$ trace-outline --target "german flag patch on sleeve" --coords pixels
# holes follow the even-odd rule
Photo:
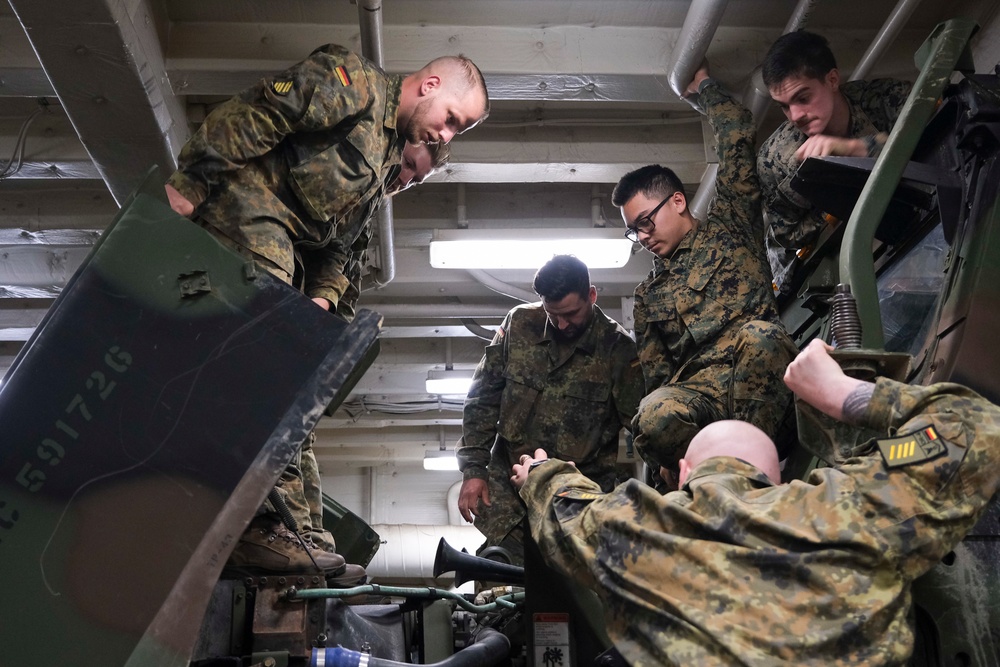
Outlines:
[[[347,87],[351,85],[352,81],[345,67],[341,66],[337,66],[334,71],[337,78],[343,86]]]
[[[930,460],[946,452],[946,447],[932,426],[908,434],[894,438],[876,440],[877,445],[887,468],[894,468]]]
[[[275,81],[270,85],[274,93],[280,96],[285,96],[293,89],[293,81],[289,80],[283,80],[279,81]]]

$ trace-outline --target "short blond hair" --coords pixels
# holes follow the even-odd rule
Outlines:
[[[477,90],[482,94],[484,101],[483,111],[480,120],[486,119],[490,112],[490,101],[485,79],[481,71],[472,60],[462,54],[455,56],[441,56],[429,62],[421,71],[425,73],[435,73],[444,69],[462,74],[456,91],[460,93],[466,93],[473,90]]]

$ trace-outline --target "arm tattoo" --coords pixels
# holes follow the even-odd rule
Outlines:
[[[850,392],[850,393],[844,401],[842,406],[843,420],[848,423],[859,424],[869,404],[875,388],[874,384],[869,382],[865,382]]]

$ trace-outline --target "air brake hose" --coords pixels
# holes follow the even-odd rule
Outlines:
[[[479,634],[476,642],[440,662],[433,663],[430,667],[491,667],[505,661],[510,651],[510,640],[501,633],[490,628],[484,628]],[[368,654],[339,647],[322,649],[313,649],[309,665],[313,667],[412,667],[411,664],[373,657]]]

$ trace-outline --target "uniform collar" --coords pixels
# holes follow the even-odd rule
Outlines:
[[[657,255],[654,259],[654,269],[655,273],[659,273],[665,270],[671,266],[679,256],[691,251],[694,245],[697,233],[703,223],[697,220],[693,227],[682,238],[678,244],[666,259],[661,258]]]
[[[705,478],[721,474],[738,476],[746,479],[749,485],[757,487],[764,486],[774,486],[773,482],[758,468],[738,458],[725,456],[708,458],[695,467],[688,476],[682,489],[690,491],[690,486],[697,486],[699,481]]]
[[[386,90],[386,101],[384,118],[383,122],[386,129],[395,132],[397,128],[397,119],[400,102],[402,81],[402,77],[398,75],[389,76],[389,81]]]
[[[879,131],[865,112],[862,106],[851,97],[844,94],[848,107],[849,112],[848,137],[860,137],[875,134]]]

